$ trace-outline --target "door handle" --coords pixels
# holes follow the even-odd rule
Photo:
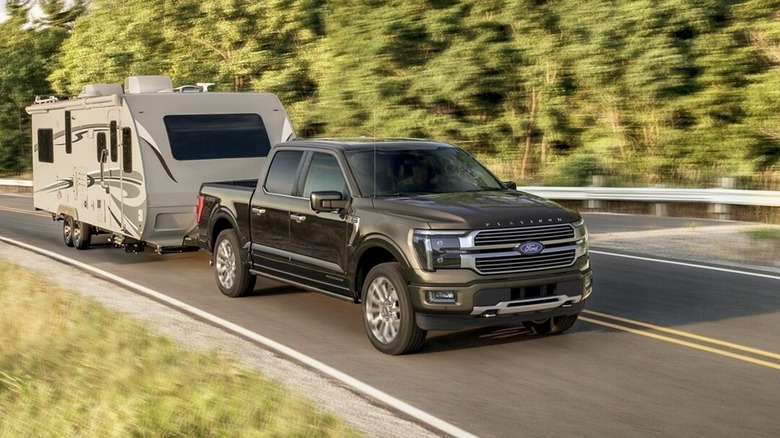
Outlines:
[[[302,215],[292,214],[291,213],[290,218],[297,223],[302,223],[306,218],[306,216]]]
[[[257,208],[253,207],[251,211],[257,215],[261,215],[265,213],[266,211],[265,209]]]

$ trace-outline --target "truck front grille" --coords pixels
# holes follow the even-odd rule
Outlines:
[[[572,226],[568,224],[534,227],[487,230],[479,231],[474,238],[474,243],[477,247],[482,246],[511,243],[516,244],[527,241],[544,241],[574,238],[574,230]]]
[[[575,260],[575,249],[560,252],[546,253],[530,256],[519,255],[503,256],[483,256],[475,258],[475,267],[480,273],[491,274],[521,272],[567,267],[573,264]]]
[[[475,231],[462,240],[461,249],[465,250],[461,258],[463,267],[467,267],[481,274],[495,274],[518,273],[550,269],[564,268],[574,264],[578,247],[582,242],[583,236],[577,236],[575,229],[571,224],[555,224],[514,228],[508,228],[481,230]],[[540,242],[544,248],[541,253],[530,255],[520,253],[518,245],[529,242]]]

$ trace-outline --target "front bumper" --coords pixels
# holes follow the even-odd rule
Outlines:
[[[416,322],[419,327],[424,330],[456,330],[505,325],[519,325],[524,322],[580,313],[584,309],[585,302],[581,300],[577,303],[561,305],[562,306],[549,310],[537,311],[522,313],[518,313],[502,314],[488,317],[484,316],[458,315],[434,314],[416,314]]]
[[[454,284],[436,280],[446,280],[446,271],[442,271],[442,277],[438,279],[429,277],[423,282],[411,282],[410,289],[418,326],[425,330],[455,330],[478,327],[519,324],[528,321],[579,313],[584,307],[585,301],[592,292],[592,273],[586,256],[567,270],[504,278],[480,278],[475,281],[463,284]],[[444,291],[456,293],[456,299],[451,303],[430,302],[427,298],[431,293]]]

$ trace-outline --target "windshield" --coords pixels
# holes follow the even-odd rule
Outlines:
[[[433,149],[384,149],[353,151],[347,152],[347,157],[362,194],[366,196],[395,196],[431,193],[447,193],[492,190],[503,190],[503,186],[490,172],[465,151],[454,147],[441,147]]]

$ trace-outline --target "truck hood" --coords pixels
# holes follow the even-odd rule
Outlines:
[[[374,198],[374,208],[388,214],[402,216],[428,223],[432,229],[474,229],[516,227],[576,222],[581,216],[575,211],[567,209],[552,201],[523,192],[506,190],[508,191],[494,191],[432,194],[409,197],[385,198]]]

